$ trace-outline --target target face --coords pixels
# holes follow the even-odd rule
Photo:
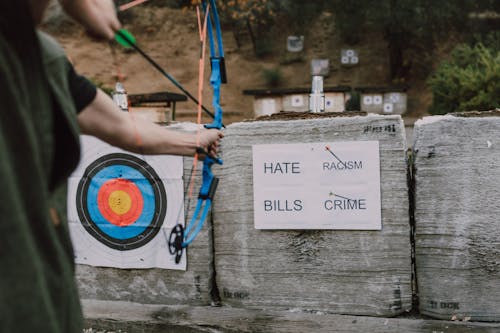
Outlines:
[[[79,218],[81,223],[88,233],[101,243],[116,250],[133,250],[146,244],[157,235],[165,218],[167,207],[167,198],[163,182],[152,167],[143,160],[129,154],[121,153],[113,153],[102,156],[87,167],[78,185],[76,196],[76,205]]]

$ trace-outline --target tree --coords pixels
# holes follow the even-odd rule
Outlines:
[[[245,29],[249,34],[256,54],[266,53],[266,50],[261,50],[266,47],[266,45],[262,46],[262,37],[272,24],[276,16],[277,0],[223,0],[219,2],[220,10],[225,22],[230,24],[232,26],[236,41],[239,47],[238,31]]]
[[[348,0],[332,0],[329,8],[334,12],[336,19],[336,27],[347,42],[357,39],[364,31],[372,30],[381,32],[387,42],[390,67],[390,76],[393,81],[404,81],[407,77],[413,62],[412,58],[414,50],[426,50],[431,53],[434,48],[434,42],[452,31],[467,31],[468,16],[472,10],[494,10],[498,0],[463,0],[445,1],[423,0],[382,0],[378,1],[360,0],[355,2]]]
[[[433,92],[433,103],[429,111],[432,114],[443,114],[451,112],[479,110],[489,110],[500,107],[500,51],[487,48],[480,43],[473,47],[466,45],[461,45],[455,48],[449,61],[444,62],[431,77],[428,82]]]

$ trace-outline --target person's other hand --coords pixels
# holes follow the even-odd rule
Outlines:
[[[116,9],[113,0],[59,0],[65,12],[85,27],[91,35],[109,40],[113,38],[116,31],[120,29],[121,25],[117,17]]]

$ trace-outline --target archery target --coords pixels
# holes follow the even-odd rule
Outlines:
[[[179,269],[185,269],[186,265],[185,259],[176,265],[168,250],[168,235],[173,226],[184,221],[183,192],[183,185],[182,181],[183,165],[181,157],[160,155],[156,156],[142,156],[124,151],[91,137],[82,136],[82,158],[80,164],[69,180],[68,197],[68,216],[71,236],[75,250],[75,262],[97,266],[125,268],[149,268],[153,267]]]
[[[99,158],[87,167],[77,189],[76,204],[80,220],[85,229],[98,241],[112,248],[119,250],[128,250],[140,247],[147,243],[158,233],[166,215],[167,199],[163,183],[153,168],[144,161],[132,155],[120,153],[112,153]]]

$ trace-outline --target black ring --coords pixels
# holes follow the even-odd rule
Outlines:
[[[167,204],[167,197],[163,183],[158,175],[152,167],[143,160],[129,154],[117,153],[102,156],[87,167],[78,185],[76,200],[76,205],[79,218],[82,225],[95,239],[109,247],[118,250],[130,250],[138,248],[145,245],[158,234],[166,216]],[[132,168],[142,174],[149,183],[153,190],[155,203],[155,210],[154,215],[150,223],[141,234],[131,238],[123,239],[114,238],[102,231],[100,227],[93,221],[88,210],[87,194],[93,178],[100,171],[109,166],[124,165]]]

